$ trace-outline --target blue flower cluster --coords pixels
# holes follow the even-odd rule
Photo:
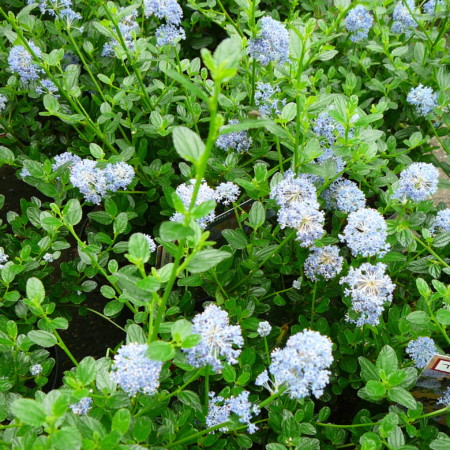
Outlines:
[[[40,75],[43,71],[37,64],[33,62],[33,58],[26,48],[20,45],[15,45],[10,51],[8,58],[8,63],[12,72],[18,74],[22,82],[27,83],[31,81],[37,81],[40,77]],[[32,42],[28,44],[35,54],[37,58],[40,58],[42,54],[41,50]]]
[[[354,8],[350,10],[345,20],[345,25],[347,30],[352,33],[349,39],[353,42],[358,42],[368,37],[368,33],[370,29],[373,25],[373,17],[367,10],[364,6],[359,5]]]
[[[55,163],[52,164],[52,170],[55,171],[60,167],[66,163],[70,163],[69,167],[75,163],[82,161],[82,159],[77,155],[73,154],[69,152],[65,152],[61,154],[54,157]]]
[[[72,404],[69,405],[70,408],[75,415],[85,415],[88,413],[91,408],[92,400],[92,398],[88,397],[83,397],[78,403]]]
[[[281,106],[283,106],[287,103],[285,99],[281,101],[275,98],[276,99],[270,98],[280,92],[280,88],[277,86],[273,87],[270,83],[266,83],[258,82],[256,87],[255,96],[255,102],[259,109],[260,113],[266,116],[278,115],[281,114]]]
[[[250,39],[248,45],[248,53],[256,60],[260,62],[263,66],[267,66],[271,62],[275,61],[281,64],[289,61],[289,33],[284,25],[276,20],[268,16],[261,18],[260,25],[261,25],[260,32],[257,38]]]
[[[31,365],[30,372],[32,376],[36,376],[40,374],[40,372],[41,374],[43,369],[41,364],[36,364],[32,366]]]
[[[425,12],[430,15],[434,16],[436,12],[441,12],[446,10],[446,6],[444,0],[428,0],[423,6]]]
[[[322,195],[326,202],[328,208],[347,213],[353,212],[366,207],[366,201],[364,193],[360,190],[355,182],[341,177],[337,179],[324,191]]]
[[[140,392],[149,395],[155,394],[160,384],[159,378],[163,362],[151,360],[146,354],[148,347],[146,344],[131,343],[122,346],[118,351],[114,358],[114,364],[112,367],[111,378],[130,396],[134,396]]]
[[[230,182],[225,182],[218,185],[215,190],[215,198],[216,202],[221,203],[225,205],[236,202],[238,199],[240,194],[240,190],[238,186],[234,183]]]
[[[215,373],[219,373],[223,367],[222,362],[218,357],[223,356],[229,364],[237,364],[237,357],[242,353],[240,349],[244,343],[240,326],[236,325],[229,325],[229,320],[228,313],[214,304],[210,304],[205,308],[204,312],[195,316],[193,322],[192,333],[201,335],[201,340],[199,344],[191,348],[183,349],[186,355],[187,362],[194,367],[198,368],[203,366],[210,365]],[[237,345],[238,349],[232,347]]]
[[[0,94],[0,113],[5,109],[8,102],[8,100],[4,95]]]
[[[358,316],[356,320],[347,316],[347,320],[355,324],[359,327],[365,324],[375,325],[379,325],[379,318],[383,311],[384,304],[388,302],[392,302],[392,294],[395,287],[389,276],[385,274],[386,265],[378,262],[375,266],[369,263],[364,263],[358,268],[350,267],[348,275],[340,279],[340,284],[346,284],[350,286],[343,291],[346,295],[351,297],[352,303],[352,309]]]
[[[323,226],[325,218],[324,212],[319,210],[319,204],[317,200],[317,194],[315,186],[308,176],[303,174],[298,177],[290,170],[285,173],[284,179],[271,189],[270,197],[274,199],[281,208],[278,213],[278,222],[281,228],[294,228],[297,232],[297,239],[302,247],[309,247],[313,245],[315,240],[321,238],[325,232]]]
[[[329,145],[333,145],[335,142],[337,137],[341,136],[342,138],[345,134],[344,126],[340,124],[326,112],[321,112],[315,121],[313,126],[313,130],[315,134],[326,139]]]
[[[442,396],[437,400],[437,404],[441,404],[445,406],[443,407],[447,407],[450,406],[450,387],[447,387]]]
[[[234,150],[239,153],[245,152],[249,150],[253,142],[251,137],[249,137],[247,132],[245,130],[241,131],[222,134],[217,138],[216,142],[216,146],[224,151],[228,151],[229,149]],[[240,122],[237,120],[233,119],[228,122],[229,125],[234,125]],[[226,127],[221,127],[220,131]]]
[[[416,112],[420,115],[424,117],[433,112],[433,109],[438,106],[437,98],[437,94],[433,92],[432,88],[428,87],[424,87],[421,83],[416,88],[412,88],[408,94],[407,98],[407,102],[411,104],[416,106]]]
[[[353,256],[363,256],[365,257],[377,255],[383,257],[391,246],[386,242],[387,236],[387,227],[384,217],[377,211],[370,208],[364,208],[349,214],[347,224],[344,230],[343,234],[339,235],[341,242],[346,242]]]
[[[401,0],[397,5],[394,10],[393,14],[393,18],[394,22],[391,28],[391,32],[399,34],[404,33],[409,36],[412,32],[411,28],[417,28],[417,23],[412,16],[410,12],[414,12],[416,7],[415,6],[415,0],[406,0],[407,7]]]
[[[238,416],[240,422],[248,426],[248,432],[252,434],[259,429],[256,425],[251,423],[252,417],[258,415],[260,411],[259,407],[252,404],[249,400],[250,393],[247,391],[243,391],[237,396],[232,396],[226,399],[220,396],[216,396],[213,392],[209,392],[209,407],[206,422],[207,427],[211,427],[228,421],[230,420],[230,415],[234,413]],[[225,432],[229,429],[225,426],[219,429],[220,431]]]
[[[270,333],[272,329],[272,328],[269,322],[265,321],[261,321],[258,326],[257,333],[262,337],[267,337]]]
[[[420,369],[425,368],[428,363],[431,359],[437,352],[436,344],[432,338],[428,337],[420,337],[416,339],[409,342],[406,348],[406,352],[411,358],[414,362],[415,366]]]
[[[434,235],[440,233],[446,232],[450,232],[450,208],[446,208],[446,209],[439,211],[438,212],[430,228],[431,233]]]
[[[333,278],[341,272],[344,260],[343,257],[339,256],[339,248],[336,246],[330,245],[318,248],[313,247],[310,254],[305,261],[304,266],[305,275],[314,282],[319,280],[318,276],[322,276],[323,278],[328,280]]]
[[[60,96],[55,94],[58,90],[57,86],[50,80],[49,79],[45,79],[40,81],[36,89],[37,94],[49,94],[54,95],[58,98]]]
[[[180,6],[176,0],[144,0],[144,13],[147,18],[153,15],[160,19],[164,19],[169,23],[161,25],[156,31],[157,46],[161,47],[167,45],[175,45],[179,40],[187,38],[186,37],[184,29],[180,26],[183,15],[183,12]]]
[[[138,12],[135,10],[126,16],[121,18],[118,24],[118,27],[122,36],[124,43],[128,50],[134,51],[135,40],[139,27],[136,20],[138,16]],[[102,56],[115,57],[115,48],[120,48],[121,45],[118,40],[112,38],[109,42],[105,43],[102,52]],[[125,8],[120,8],[120,12]]]
[[[39,3],[39,8],[42,14],[48,13],[53,16],[58,16],[72,22],[77,19],[81,19],[81,15],[72,10],[72,0],[27,0],[27,4],[30,5],[34,3]]]
[[[156,251],[157,247],[155,241],[148,234],[144,234],[144,236],[147,241],[149,246],[150,252],[152,252]]]
[[[407,198],[415,202],[419,202],[427,199],[437,192],[439,172],[431,163],[416,162],[409,166],[400,173],[399,185],[392,198],[403,200]]]
[[[333,361],[332,352],[332,343],[330,339],[315,331],[309,330],[305,330],[294,335],[289,338],[284,349],[275,349],[271,354],[271,363],[269,367],[269,371],[275,381],[271,382],[266,371],[265,371],[257,377],[255,384],[264,386],[271,392],[277,392],[280,387],[285,387],[288,395],[293,399],[303,399],[311,394],[318,398],[323,394],[323,390],[329,381],[329,377],[331,373],[328,369],[331,365]]]
[[[5,263],[8,262],[9,256],[10,255],[5,254],[3,247],[0,247],[0,270],[4,268]]]

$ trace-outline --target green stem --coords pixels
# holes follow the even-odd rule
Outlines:
[[[271,363],[270,353],[269,350],[267,338],[268,337],[264,336],[265,351],[266,351],[267,364],[270,365]]]
[[[289,235],[285,237],[281,243],[258,265],[258,267],[252,270],[243,278],[240,281],[230,288],[230,290],[232,290],[236,289],[243,284],[257,271],[263,266],[272,258],[274,254],[278,253],[283,247],[295,237],[296,233],[296,231],[292,231]]]
[[[418,237],[413,233],[412,234],[413,238],[432,255],[443,265],[448,268],[450,268],[449,264],[448,264],[438,255],[425,243]]]
[[[91,312],[101,317],[106,320],[112,324],[116,327],[120,329],[121,331],[126,332],[126,330],[105,315],[91,308],[89,308],[83,305],[82,307]],[[79,308],[82,306],[76,305],[65,305],[71,307]]]
[[[433,125],[429,119],[428,121],[430,126],[435,136],[439,142],[441,146],[445,151],[448,154],[450,154],[450,148],[448,148],[440,138],[435,127]]]
[[[314,282],[312,294],[311,311],[310,325],[312,328],[313,322],[314,324],[315,308],[316,294],[317,286],[317,282]]]
[[[243,38],[244,38],[244,35],[237,25],[233,20],[227,11],[224,7],[221,1],[222,0],[216,0],[219,6],[223,13],[235,29],[239,35]]]
[[[66,353],[69,358],[74,364],[76,366],[78,366],[78,362],[77,361],[72,354],[63,341],[59,334],[56,330],[53,330],[53,334],[54,334],[58,342],[57,343],[60,348]]]

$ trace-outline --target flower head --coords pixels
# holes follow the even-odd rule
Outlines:
[[[429,163],[417,162],[412,164],[400,173],[399,185],[392,197],[398,199],[408,198],[415,202],[426,200],[436,192],[438,187],[438,179],[439,173],[436,167]]]
[[[384,256],[390,247],[386,242],[387,236],[387,225],[382,215],[376,210],[368,208],[364,208],[349,214],[347,224],[342,235],[339,235],[340,240],[346,243],[350,249],[353,256]]]
[[[5,264],[8,260],[9,259],[9,255],[5,254],[3,247],[0,247],[0,269],[3,269],[5,265]]]
[[[114,358],[114,364],[112,367],[111,377],[130,397],[136,395],[140,392],[149,395],[155,394],[158,388],[160,383],[159,379],[162,366],[162,362],[153,360],[147,357],[146,352],[149,347],[145,344],[131,343],[122,346],[118,351]]]
[[[157,247],[155,241],[147,234],[144,234],[144,236],[147,241],[149,246],[150,252],[155,252]]]
[[[332,343],[329,338],[315,331],[309,330],[305,330],[294,335],[289,338],[284,349],[275,349],[270,356],[272,361],[269,367],[269,371],[272,375],[274,379],[273,385],[276,389],[269,389],[277,391],[283,385],[291,398],[300,399],[312,395],[319,397],[323,394],[323,390],[328,383],[331,372],[327,370],[333,362],[332,351]],[[269,376],[263,372],[256,380],[257,385],[269,386]]]
[[[70,166],[81,161],[81,158],[77,155],[73,154],[69,152],[65,152],[61,154],[54,157],[55,163],[52,164],[52,170],[55,171],[64,164],[66,163],[70,163]]]
[[[31,375],[36,376],[43,372],[42,371],[43,369],[41,364],[36,364],[32,366],[31,365],[30,371]]]
[[[157,46],[160,47],[168,45],[174,45],[181,40],[186,40],[186,35],[184,29],[181,27],[177,27],[171,24],[164,24],[157,28],[156,32]]]
[[[368,33],[373,24],[373,19],[372,15],[368,12],[364,6],[359,5],[354,8],[350,10],[345,20],[345,25],[347,30],[352,33],[349,39],[353,42],[357,42],[362,40],[368,37]]]
[[[258,327],[257,332],[261,337],[265,337],[269,335],[271,331],[272,328],[269,322],[265,321],[263,321],[259,323]]]
[[[70,181],[74,187],[77,187],[84,196],[86,200],[95,204],[100,204],[102,198],[106,195],[107,183],[104,171],[96,167],[96,161],[86,159],[74,163],[71,168],[70,175]]]
[[[315,134],[326,139],[330,145],[334,144],[338,136],[345,136],[345,131],[344,126],[340,124],[326,112],[321,112],[314,123],[313,130]]]
[[[330,185],[328,189],[324,191],[323,196],[326,202],[328,208],[347,213],[353,212],[366,207],[366,200],[363,192],[360,190],[355,182],[343,178],[339,178]]]
[[[433,93],[433,89],[419,84],[416,88],[412,88],[408,94],[407,98],[407,102],[411,104],[416,106],[416,111],[419,115],[424,117],[433,112],[433,109],[438,106],[437,98],[437,94]]]
[[[420,337],[416,339],[409,342],[406,348],[406,353],[413,359],[414,363],[417,368],[421,369],[425,368],[428,363],[435,354],[436,354],[437,350],[434,340],[429,337]]]
[[[383,311],[383,307],[385,303],[392,302],[392,293],[395,287],[389,276],[385,274],[386,265],[378,262],[375,266],[369,263],[364,263],[357,269],[351,267],[347,276],[341,278],[340,283],[349,285],[344,291],[346,295],[351,297],[352,303],[352,310],[359,316],[356,320],[348,318],[350,322],[356,323],[357,327],[366,324],[375,325],[379,325],[379,318]]]
[[[437,404],[441,404],[445,406],[446,407],[450,406],[450,387],[446,387],[448,388],[443,392],[443,395],[439,398],[438,399]]]
[[[325,216],[323,212],[306,202],[299,203],[296,203],[286,208],[281,209],[278,214],[278,222],[282,228],[288,227],[296,229],[297,235],[296,240],[300,241],[300,246],[305,247],[309,247],[313,245],[315,240],[320,239],[325,233],[323,226],[324,224]]]
[[[438,212],[430,228],[431,233],[434,234],[445,232],[450,232],[450,208],[449,208],[439,211],[438,211]]]
[[[49,79],[39,80],[39,85],[37,86],[36,91],[39,94],[48,94],[55,95],[56,98],[60,96],[54,94],[59,91],[58,90],[57,86]]]
[[[120,189],[125,190],[128,186],[133,180],[135,173],[133,167],[122,161],[117,163],[110,163],[105,166],[104,172],[106,179],[107,185],[107,189],[113,192],[115,192]]]
[[[446,11],[446,6],[444,0],[428,0],[423,6],[425,12],[433,17],[437,11],[438,12]]]
[[[298,290],[302,289],[301,288],[302,283],[301,279],[297,279],[292,282],[292,288]]]
[[[0,94],[0,114],[6,107],[7,102],[8,104],[8,99],[4,95]]]
[[[183,16],[183,12],[180,6],[176,0],[144,0],[143,4],[144,6],[144,13],[147,18],[153,15],[160,19],[166,19],[169,24],[178,25],[180,24]]]
[[[79,415],[85,415],[89,412],[90,408],[91,410],[92,398],[88,397],[84,397],[77,403],[73,404],[69,405],[69,406],[74,414]]]
[[[275,199],[276,203],[282,208],[288,208],[298,203],[306,203],[315,208],[318,209],[319,205],[317,201],[317,191],[312,181],[305,175],[301,174],[297,177],[292,170],[287,170],[284,175],[284,179],[279,182],[275,187],[273,187],[270,193],[270,198]]]
[[[215,190],[215,198],[216,202],[221,203],[225,205],[236,202],[238,199],[240,194],[240,190],[238,186],[234,183],[230,182],[225,182],[217,186]]]
[[[304,266],[305,275],[313,281],[317,281],[319,275],[328,280],[333,278],[341,272],[343,264],[343,257],[339,256],[339,248],[336,246],[330,245],[318,248],[313,247],[310,254],[306,260]]]
[[[34,63],[32,56],[25,47],[18,45],[12,48],[9,54],[8,63],[12,72],[18,74],[21,80],[25,83],[38,80],[42,71],[37,64]],[[29,45],[37,57],[41,58],[41,50],[33,43],[29,41]]]
[[[249,150],[253,142],[251,137],[249,137],[247,133],[244,129],[243,131],[234,132],[222,134],[217,138],[216,142],[216,146],[221,149],[225,151],[230,150],[234,150],[239,153],[246,152]],[[233,119],[228,122],[229,125],[234,125],[240,122],[237,120]],[[225,128],[226,127],[222,127],[219,131]]]
[[[229,364],[233,364],[237,363],[237,357],[242,353],[240,349],[244,342],[241,332],[241,328],[237,325],[229,325],[229,318],[227,312],[223,310],[214,304],[210,304],[205,308],[204,312],[195,316],[193,320],[193,324],[192,333],[201,335],[201,339],[200,343],[192,348],[184,349],[188,363],[194,367],[201,367],[210,365],[215,373],[219,373],[223,366],[220,357],[224,357]],[[233,346],[239,347],[235,350]]]
[[[248,53],[264,66],[267,66],[270,62],[275,61],[279,63],[286,63],[289,59],[289,34],[285,26],[281,23],[267,16],[261,19],[261,28],[258,37],[249,41],[248,46]]]
[[[401,0],[397,5],[394,10],[393,14],[393,18],[394,22],[391,28],[391,31],[398,34],[405,33],[408,35],[411,34],[411,28],[417,28],[417,23],[412,16],[410,12],[415,12],[415,0],[406,0],[407,7]]]
[[[273,87],[270,83],[266,83],[258,82],[256,86],[255,97],[255,102],[259,109],[260,113],[266,116],[278,115],[281,114],[281,106],[285,104],[286,100],[281,101],[275,98],[276,99],[270,98],[280,92],[280,88],[277,86]]]

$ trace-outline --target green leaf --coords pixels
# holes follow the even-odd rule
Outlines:
[[[77,380],[85,386],[89,385],[91,383],[95,380],[96,374],[96,363],[94,357],[85,357],[80,363],[76,370],[76,376]]]
[[[225,364],[222,370],[222,375],[224,379],[227,383],[234,383],[234,382],[236,379],[236,370],[231,365],[227,364]]]
[[[390,346],[386,345],[380,352],[376,362],[377,369],[383,369],[387,375],[398,369],[398,360],[396,355],[394,351]]]
[[[46,421],[46,415],[43,406],[36,401],[31,399],[17,399],[12,403],[11,408],[13,414],[21,421],[27,424],[35,427],[44,425]]]
[[[27,298],[31,301],[35,303],[42,304],[45,299],[45,290],[42,282],[38,278],[32,277],[27,280],[26,286],[26,290]]]
[[[163,341],[155,341],[150,343],[147,351],[147,355],[150,359],[158,361],[167,361],[171,359],[175,356],[176,352],[172,345],[170,343]]]
[[[82,437],[80,431],[74,427],[64,426],[52,434],[50,438],[51,446],[52,449],[61,450],[65,450],[69,449],[73,450],[77,450],[82,448]]]
[[[195,392],[187,390],[185,390],[177,394],[177,398],[185,405],[189,406],[199,411],[201,411],[202,408],[199,396]]]
[[[444,325],[450,325],[450,310],[449,310],[446,308],[440,308],[436,313],[436,317],[439,322]]]
[[[191,348],[199,344],[201,340],[201,336],[197,334],[193,334],[182,340],[181,348]]]
[[[131,422],[131,415],[129,410],[124,408],[117,410],[113,418],[111,429],[113,431],[118,431],[123,435],[127,432],[130,426]]]
[[[32,330],[27,335],[30,340],[35,343],[43,347],[51,347],[57,344],[57,340],[55,336],[51,333],[46,331],[40,330]]]
[[[358,360],[360,364],[361,368],[361,376],[364,381],[374,380],[378,380],[380,379],[378,373],[378,372],[375,366],[372,362],[367,359],[363,357],[359,357]]]
[[[399,387],[394,387],[388,391],[387,398],[391,401],[396,402],[408,408],[413,409],[417,407],[416,402],[414,398],[411,393],[404,389]]]
[[[406,316],[406,319],[410,322],[414,323],[418,325],[425,325],[429,323],[430,319],[427,314],[423,311],[414,311]]]
[[[128,247],[128,255],[130,262],[137,263],[145,263],[149,260],[150,256],[150,250],[148,242],[144,234],[140,233],[136,233],[130,236]]]
[[[161,225],[159,230],[161,239],[165,241],[175,241],[187,238],[193,235],[193,230],[187,227],[180,223],[172,222],[163,222]]]
[[[180,342],[192,334],[192,324],[189,320],[181,319],[172,324],[171,330],[171,334],[174,340],[178,342]]]
[[[232,39],[224,39],[217,47],[212,58],[210,51],[204,48],[201,51],[202,58],[206,66],[210,71],[213,79],[218,82],[222,82],[229,81],[237,72],[242,53],[241,50],[241,43]]]
[[[255,230],[261,226],[265,221],[266,217],[265,212],[263,205],[259,202],[254,202],[250,210],[248,218],[249,223],[250,227],[251,227]]]
[[[234,230],[227,229],[222,231],[222,235],[230,245],[233,249],[243,249],[247,246],[248,240],[245,234],[240,230],[239,229],[235,230]]]
[[[78,199],[70,199],[65,206],[63,210],[63,214],[65,219],[68,224],[73,226],[78,224],[82,218],[82,209],[80,203]]]
[[[433,450],[448,450],[450,447],[450,437],[448,436],[444,433],[439,433],[437,439],[433,440],[430,444],[430,448]]]
[[[227,252],[214,249],[210,249],[206,250],[202,250],[194,255],[192,259],[188,262],[187,269],[192,273],[198,273],[206,271],[210,269],[218,264],[222,261],[232,256],[231,254]]]
[[[5,164],[10,165],[14,163],[15,157],[13,152],[7,148],[3,146],[0,146],[0,167]]]
[[[193,131],[187,128],[182,126],[174,127],[173,134],[173,140],[175,148],[178,154],[184,159],[196,165],[198,164],[203,155],[205,151],[205,145],[199,136]]]
[[[103,158],[105,155],[102,149],[98,144],[92,143],[91,143],[89,147],[90,148],[90,152],[93,157],[97,159],[103,159]]]
[[[444,232],[435,237],[435,238],[433,241],[433,246],[437,248],[446,246],[450,241],[450,232]]]
[[[421,278],[417,278],[416,281],[416,285],[419,292],[423,297],[428,298],[431,293],[431,291],[428,285],[425,280]]]
[[[127,227],[128,223],[128,218],[126,213],[125,212],[121,212],[115,219],[113,225],[113,229],[115,234],[120,234],[124,233]]]
[[[130,343],[146,343],[146,336],[144,332],[140,326],[136,324],[131,324],[126,327],[127,332],[127,336],[126,340],[127,344]]]
[[[375,399],[382,398],[385,394],[386,393],[386,389],[384,385],[379,381],[371,380],[369,380],[366,385],[365,388],[366,391],[369,396]]]

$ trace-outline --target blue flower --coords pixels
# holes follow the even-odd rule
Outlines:
[[[272,96],[280,92],[280,88],[277,86],[273,87],[270,83],[266,83],[258,82],[256,87],[255,96],[255,102],[258,107],[259,105],[259,110],[263,115],[268,116],[277,115],[281,114],[281,106],[285,104],[286,100],[281,101],[277,99],[271,99]]]
[[[31,365],[30,372],[32,376],[36,376],[40,374],[40,372],[41,374],[43,369],[41,364],[36,364],[32,366]]]
[[[169,24],[176,25],[180,24],[183,16],[183,12],[180,6],[176,0],[143,0],[145,18],[153,15],[160,19],[165,18]]]
[[[305,330],[292,336],[288,340],[284,349],[275,349],[271,354],[271,363],[269,367],[269,371],[273,377],[274,381],[270,380],[265,371],[257,377],[255,384],[265,386],[271,393],[276,392],[282,387],[286,388],[286,392],[292,399],[302,399],[312,394],[318,398],[323,394],[323,390],[328,383],[331,372],[328,369],[333,362],[332,351],[332,343],[329,338],[311,330]]]
[[[399,185],[392,197],[396,199],[405,200],[403,199],[408,198],[415,202],[419,202],[427,199],[433,195],[437,190],[439,173],[436,167],[429,163],[418,162],[412,164],[401,172],[400,175]]]
[[[157,28],[156,33],[157,42],[157,46],[160,47],[167,45],[174,45],[181,40],[186,40],[186,35],[184,29],[181,27],[177,27],[171,24],[165,24]]]
[[[75,415],[85,415],[88,413],[91,408],[92,400],[90,397],[84,397],[77,403],[69,405],[72,411]]]
[[[438,104],[437,99],[437,94],[433,92],[432,88],[428,87],[424,87],[421,83],[416,88],[412,88],[408,94],[407,98],[407,102],[411,104],[416,106],[416,111],[419,115],[424,117],[433,112],[433,108],[437,108]]]
[[[300,203],[296,203],[286,208],[281,209],[278,214],[278,222],[281,228],[289,227],[295,229],[297,233],[296,240],[300,241],[300,247],[309,247],[313,245],[316,240],[321,238],[325,233],[323,226],[324,224],[325,216],[323,212],[305,201]]]
[[[0,247],[0,269],[3,269],[5,265],[6,262],[8,262],[9,256],[10,255],[5,254],[3,247]]]
[[[431,233],[434,235],[438,233],[449,232],[450,232],[450,208],[449,208],[439,211],[438,212],[430,228]]]
[[[39,80],[39,85],[37,86],[36,91],[39,94],[49,94],[54,95],[58,98],[60,96],[54,94],[59,91],[58,90],[57,86],[49,79]]]
[[[25,83],[38,80],[42,71],[37,64],[33,63],[33,58],[32,56],[25,47],[18,45],[12,48],[8,57],[8,63],[12,72],[18,74],[21,80]],[[41,51],[33,42],[29,42],[30,47],[39,59],[41,56]]]
[[[230,182],[225,182],[217,186],[215,190],[215,198],[216,202],[221,203],[225,205],[236,202],[238,199],[240,194],[240,190],[238,186],[234,183]]]
[[[353,212],[363,208],[366,206],[366,200],[363,192],[360,190],[355,182],[340,177],[331,184],[328,189],[324,191],[322,195],[326,202],[328,208],[347,213]]]
[[[411,28],[417,28],[417,23],[412,16],[410,12],[415,12],[415,0],[405,0],[410,9],[402,3],[404,2],[399,2],[396,6],[393,13],[393,18],[394,22],[391,28],[391,31],[398,34],[405,33],[408,35],[411,34]]]
[[[242,337],[240,325],[229,325],[229,318],[227,312],[223,310],[214,304],[210,304],[205,308],[204,312],[195,316],[193,320],[192,334],[200,334],[201,339],[200,343],[194,347],[182,350],[186,353],[187,362],[194,367],[198,368],[203,366],[210,365],[215,373],[220,373],[223,366],[220,357],[224,357],[229,364],[236,364],[241,351],[244,341]],[[233,346],[239,347],[235,350]]]
[[[1,94],[0,95],[0,113],[5,109],[8,102],[8,98]]]
[[[114,358],[114,364],[112,367],[111,377],[130,397],[136,395],[141,392],[148,395],[152,395],[156,393],[160,383],[159,379],[162,366],[162,362],[153,360],[147,357],[146,352],[149,347],[145,344],[131,343],[122,346],[118,351]]]
[[[438,399],[437,404],[441,404],[445,406],[446,407],[450,406],[450,387],[446,387],[448,388],[443,392],[443,395],[439,398]]]
[[[134,168],[130,165],[122,161],[117,163],[111,163],[107,164],[104,170],[105,178],[106,176],[107,190],[114,192],[120,189],[125,190],[128,186],[132,182],[135,175]]]
[[[261,19],[261,28],[258,37],[249,41],[248,46],[248,53],[264,66],[267,66],[270,62],[275,61],[279,63],[286,63],[289,59],[289,34],[285,26],[281,23],[267,16]]]
[[[341,272],[343,264],[343,257],[339,256],[339,248],[336,246],[329,245],[319,248],[311,247],[311,253],[305,261],[304,267],[305,275],[310,279],[314,281],[318,281],[318,276],[321,276],[326,279],[332,279]]]
[[[34,3],[39,3],[39,8],[42,14],[45,14],[47,11],[51,15],[55,16],[57,10],[66,8],[70,8],[72,5],[72,0],[27,0],[27,4],[30,5]]]
[[[147,241],[149,246],[150,252],[152,252],[156,251],[157,247],[155,242],[151,237],[150,235],[146,234],[144,234],[144,236]]]
[[[217,138],[216,142],[216,146],[221,149],[225,151],[230,150],[228,149],[234,150],[239,153],[245,152],[249,150],[252,144],[252,138],[248,136],[247,132],[244,130],[242,131],[222,134]],[[228,122],[229,125],[234,125],[240,122],[237,120],[233,119]],[[226,127],[221,127],[220,131]]]
[[[175,192],[181,200],[186,210],[189,209],[196,180],[194,179],[182,184],[177,187]],[[214,189],[210,188],[204,180],[199,189],[195,204],[197,206],[209,200],[215,200],[215,193]],[[196,220],[200,227],[204,228],[215,219],[215,212],[211,211],[210,213],[203,217]],[[172,216],[170,220],[176,222],[184,222],[184,215],[178,212]]]
[[[269,335],[271,331],[272,328],[269,322],[265,321],[263,321],[259,323],[258,327],[257,332],[261,337],[265,337]]]
[[[435,344],[434,340],[429,337],[420,337],[416,339],[409,342],[406,348],[406,352],[411,358],[414,362],[415,366],[420,369],[425,368],[428,363],[431,359],[437,352],[436,344]]]
[[[433,17],[437,11],[438,12],[446,11],[446,6],[444,0],[428,0],[423,6],[425,12]]]
[[[139,13],[135,10],[129,14],[121,18],[118,23],[118,27],[122,36],[125,45],[128,50],[134,51],[135,38],[139,27],[136,20]],[[111,57],[115,56],[115,48],[123,48],[120,42],[115,39],[111,39],[109,42],[105,43],[102,52],[102,56],[107,56]],[[119,12],[123,10],[125,8],[120,8]]]
[[[366,208],[350,213],[348,217],[348,222],[342,235],[339,235],[340,240],[347,243],[347,245],[350,249],[353,256],[384,256],[390,247],[386,242],[387,236],[387,225],[382,215],[374,209]]]
[[[358,269],[350,267],[348,275],[341,278],[340,284],[346,284],[350,286],[343,291],[346,295],[351,297],[352,303],[352,311],[356,313],[357,319],[347,315],[347,320],[355,324],[359,327],[365,324],[375,325],[379,325],[379,318],[383,311],[385,303],[392,303],[392,293],[395,287],[389,276],[385,274],[386,265],[378,262],[375,266],[369,263],[363,263]]]
[[[272,188],[270,194],[270,198],[275,199],[276,203],[282,208],[288,208],[297,203],[306,203],[318,210],[319,206],[317,199],[317,192],[313,183],[307,174],[301,174],[297,177],[292,170],[287,170],[284,175],[284,179]]]
[[[342,138],[345,134],[345,128],[340,124],[326,112],[321,112],[315,121],[313,126],[313,130],[316,135],[326,138],[328,144],[333,145],[335,142],[337,137],[341,136]]]
[[[70,166],[78,162],[82,161],[82,159],[77,155],[73,154],[69,152],[65,152],[61,154],[54,157],[55,163],[52,164],[52,170],[55,171],[64,164],[70,162]]]
[[[237,396],[232,396],[226,399],[220,396],[216,396],[213,392],[209,392],[209,405],[208,414],[206,420],[206,424],[208,428],[229,421],[232,413],[236,414],[238,417],[240,422],[248,426],[248,432],[251,434],[255,432],[258,428],[250,422],[253,416],[259,414],[260,410],[257,406],[252,404],[249,400],[249,391],[243,391]],[[224,426],[218,430],[224,432],[228,431],[228,427]]]
[[[350,40],[353,42],[357,42],[362,40],[368,37],[368,33],[373,24],[373,19],[372,15],[368,12],[364,6],[358,4],[358,6],[350,10],[345,20],[345,25],[347,30],[351,32]]]
[[[96,167],[96,161],[86,159],[74,163],[71,168],[70,175],[70,181],[74,187],[77,187],[84,196],[86,200],[95,204],[100,204],[101,201],[106,194],[107,188],[107,183],[104,171]]]

